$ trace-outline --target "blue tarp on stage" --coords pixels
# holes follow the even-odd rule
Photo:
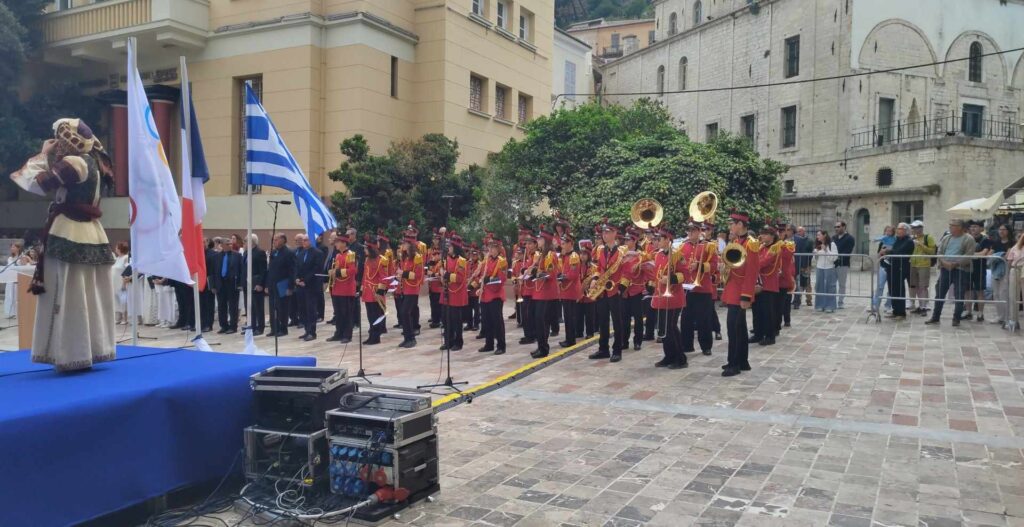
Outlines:
[[[28,352],[0,353],[0,525],[68,525],[110,513],[191,484],[220,479],[236,461],[235,470],[242,470],[242,429],[252,423],[249,375],[274,365],[315,365],[315,358],[258,356],[119,346],[117,361],[99,364],[89,371],[58,375],[48,367],[30,364]]]

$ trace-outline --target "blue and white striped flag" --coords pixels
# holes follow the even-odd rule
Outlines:
[[[250,87],[246,85],[246,158],[247,164],[246,175],[248,185],[261,185],[281,188],[291,191],[299,214],[306,227],[307,235],[314,239],[322,233],[337,226],[337,222],[328,208],[313,189]]]

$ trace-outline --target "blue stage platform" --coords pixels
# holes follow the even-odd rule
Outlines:
[[[79,373],[57,374],[48,366],[31,364],[28,352],[0,353],[0,525],[25,526],[67,525],[92,519],[189,485],[221,478],[235,461],[241,471],[242,429],[252,423],[249,375],[274,365],[315,365],[315,358],[258,356],[119,346],[118,359]]]

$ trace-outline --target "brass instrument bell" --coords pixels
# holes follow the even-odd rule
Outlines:
[[[632,206],[630,213],[632,223],[637,227],[641,229],[649,229],[660,224],[664,216],[664,210],[661,204],[654,199],[644,198],[636,201]]]
[[[719,200],[716,194],[711,191],[703,191],[693,198],[689,206],[689,216],[696,222],[713,222],[715,213],[717,209]]]

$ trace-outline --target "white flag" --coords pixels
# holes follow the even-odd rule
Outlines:
[[[136,64],[135,39],[128,40],[127,80],[128,139],[131,252],[134,272],[169,278],[187,284],[192,284],[179,235],[181,224],[181,207],[167,160]]]

